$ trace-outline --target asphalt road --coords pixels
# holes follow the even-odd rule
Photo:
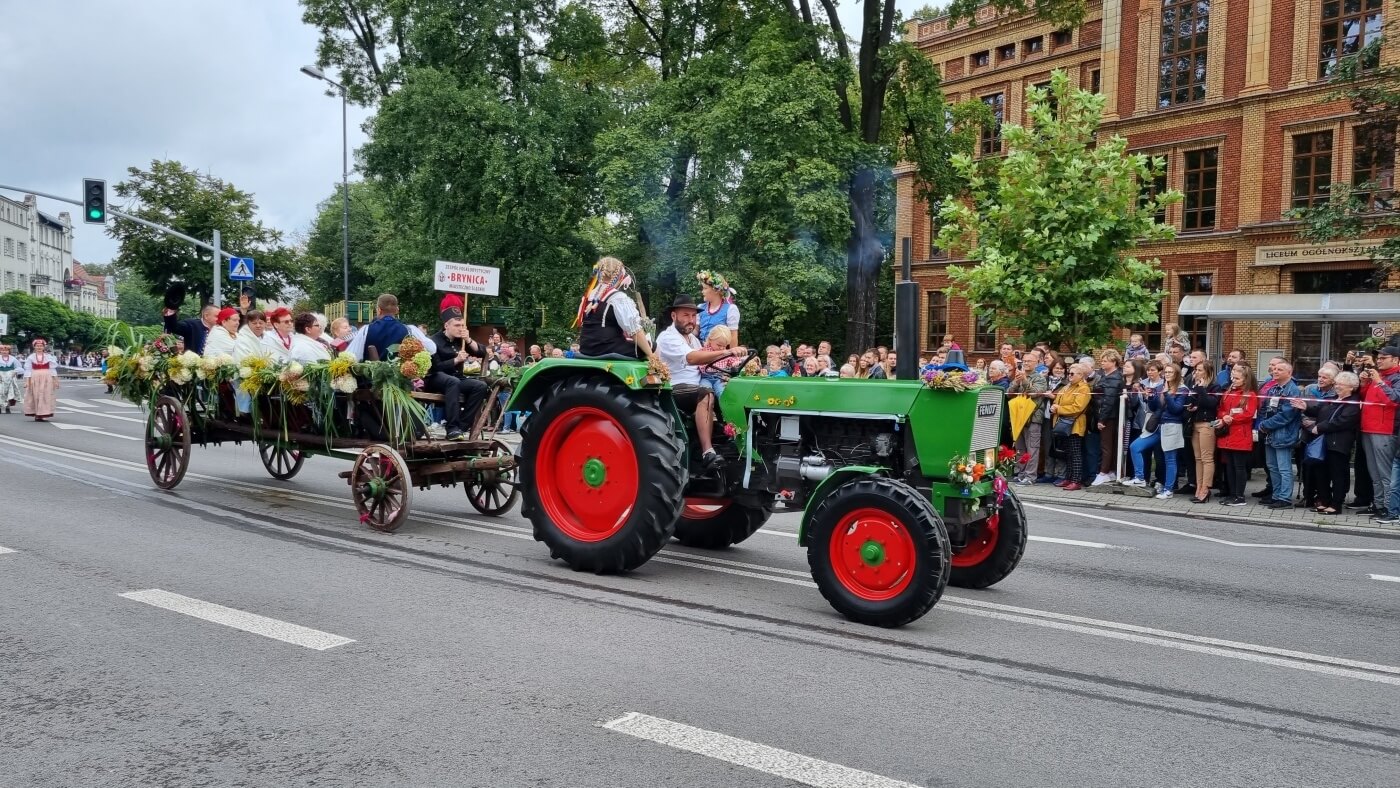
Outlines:
[[[486,519],[468,508],[460,488],[415,492],[411,520],[395,535],[374,534],[356,522],[338,460],[312,458],[294,481],[272,481],[250,446],[196,447],[185,482],[169,494],[152,487],[141,458],[141,412],[108,400],[98,385],[68,383],[53,424],[0,415],[0,786],[381,785],[448,786],[845,786],[1400,785],[1400,541],[1028,505],[1033,540],[1017,573],[986,592],[951,589],[929,616],[899,631],[850,624],[831,610],[810,582],[793,515],[779,515],[745,544],[719,553],[672,546],[629,577],[577,574],[549,558],[518,513]]]

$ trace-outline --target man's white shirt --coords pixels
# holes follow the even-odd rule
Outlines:
[[[700,342],[694,334],[682,335],[673,324],[659,334],[657,345],[657,353],[669,369],[672,385],[689,384],[698,385],[700,381],[699,368],[685,361],[688,354],[702,349]]]

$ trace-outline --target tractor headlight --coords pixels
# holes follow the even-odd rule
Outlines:
[[[995,468],[997,463],[997,449],[988,449],[984,451],[984,458],[983,463],[987,469]]]

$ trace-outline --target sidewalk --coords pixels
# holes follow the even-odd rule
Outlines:
[[[1086,487],[1079,491],[1067,492],[1049,484],[1012,485],[1021,501],[1188,517],[1204,520],[1247,523],[1287,528],[1400,538],[1400,525],[1379,525],[1368,516],[1359,516],[1348,510],[1336,515],[1321,515],[1310,509],[1297,508],[1273,510],[1259,505],[1259,499],[1247,494],[1248,505],[1240,507],[1221,507],[1218,496],[1203,504],[1194,504],[1189,494],[1178,494],[1167,500],[1156,500],[1149,489],[1123,487],[1115,482],[1097,487]],[[1263,472],[1253,474],[1247,486],[1248,494],[1263,489]]]

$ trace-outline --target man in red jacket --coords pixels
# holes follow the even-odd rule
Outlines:
[[[1395,515],[1389,511],[1391,471],[1393,462],[1398,408],[1392,397],[1395,391],[1400,388],[1400,348],[1388,345],[1376,354],[1374,367],[1360,370],[1362,409],[1361,421],[1362,447],[1373,482],[1374,492],[1371,513],[1377,516]]]

